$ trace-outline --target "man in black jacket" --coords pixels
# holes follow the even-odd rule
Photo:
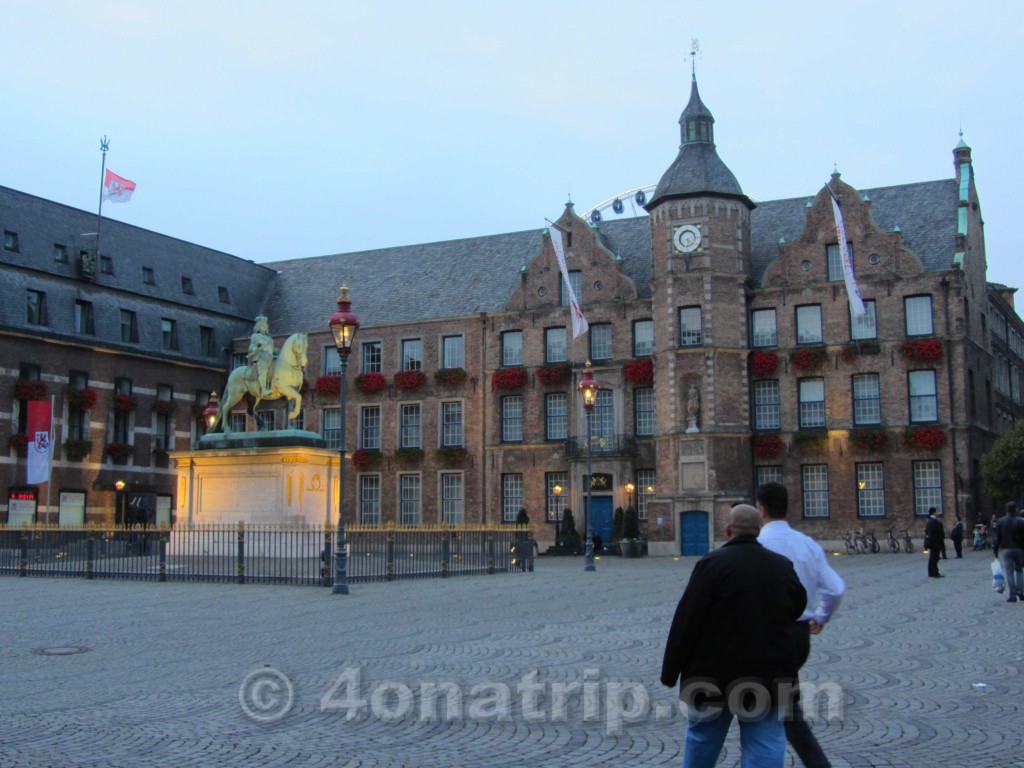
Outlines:
[[[716,763],[733,717],[739,718],[744,764],[773,768],[784,765],[786,742],[783,721],[796,693],[799,659],[789,630],[806,606],[806,593],[790,560],[761,546],[756,540],[761,526],[757,510],[746,504],[731,509],[724,546],[706,555],[697,563],[675,613],[664,654],[661,682],[669,688],[680,682],[680,697],[689,710],[683,768],[709,768]]]
[[[929,507],[929,517],[925,524],[924,541],[925,547],[929,552],[928,565],[928,578],[942,578],[938,570],[938,562],[943,541],[945,537],[944,527],[941,522],[941,513],[937,512],[936,507]]]
[[[1018,515],[1016,502],[1008,502],[1006,506],[1006,515],[996,523],[993,539],[993,554],[1001,563],[1009,594],[1007,602],[1015,602],[1019,599],[1024,600],[1024,581],[1022,571],[1024,564],[1024,521]]]

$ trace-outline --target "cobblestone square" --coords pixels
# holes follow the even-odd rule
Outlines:
[[[0,764],[5,768],[287,766],[680,766],[684,727],[672,692],[657,682],[669,620],[696,559],[599,559],[596,573],[584,573],[581,558],[540,559],[532,574],[354,585],[348,597],[315,588],[5,578],[0,581],[0,641],[6,693],[0,705]],[[993,766],[1019,764],[1023,604],[1009,604],[990,588],[989,553],[966,552],[963,560],[941,561],[944,580],[925,578],[925,554],[882,554],[832,558],[849,589],[835,621],[815,640],[803,680],[842,688],[842,715],[814,727],[834,766]],[[738,737],[734,726],[719,765],[738,766]]]

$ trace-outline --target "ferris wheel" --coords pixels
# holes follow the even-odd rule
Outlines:
[[[582,214],[582,218],[589,220],[593,224],[599,224],[609,212],[615,215],[622,215],[627,212],[627,205],[631,215],[638,216],[646,213],[643,207],[657,186],[653,184],[630,189],[613,196],[592,207]]]

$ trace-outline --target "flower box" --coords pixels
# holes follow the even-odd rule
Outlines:
[[[438,461],[447,466],[456,466],[461,465],[469,458],[469,451],[463,446],[445,446],[437,449],[435,455]]]
[[[863,451],[874,452],[885,450],[889,444],[889,436],[887,431],[880,429],[855,429],[850,431],[849,436],[849,442],[852,447]]]
[[[768,459],[776,457],[782,452],[783,444],[781,437],[777,435],[763,435],[755,437],[753,445],[755,456]]]
[[[794,351],[790,357],[794,367],[797,371],[815,370],[824,365],[828,359],[828,352],[824,349],[819,347],[817,348],[801,348]]]
[[[374,372],[358,374],[355,378],[354,383],[357,389],[364,393],[374,393],[382,391],[387,387],[387,381],[383,374]]]
[[[905,342],[901,345],[900,350],[903,355],[910,360],[931,364],[941,359],[943,355],[943,350],[941,342],[935,339],[921,339],[923,340],[909,341]]]
[[[572,367],[567,363],[557,363],[544,366],[536,370],[535,376],[543,385],[552,386],[561,384],[569,380],[572,374]]]
[[[653,359],[648,357],[631,360],[625,363],[623,370],[624,379],[632,383],[641,386],[649,386],[653,384],[654,380],[654,363]]]
[[[797,447],[813,450],[821,448],[827,440],[828,434],[826,430],[815,430],[813,431],[805,431],[796,433],[793,437],[793,444]]]
[[[494,388],[508,390],[522,388],[528,383],[528,375],[526,370],[521,367],[509,367],[494,372],[492,380]]]
[[[352,454],[353,466],[360,471],[364,471],[375,468],[379,465],[382,459],[382,455],[381,451],[372,449],[359,449]]]
[[[176,410],[176,403],[172,400],[156,400],[152,407],[152,412],[157,414],[166,415],[173,415]]]
[[[427,379],[425,374],[419,370],[406,370],[397,372],[394,377],[395,384],[398,389],[406,391],[414,391],[419,389],[425,384]]]
[[[779,358],[777,354],[770,352],[756,351],[751,355],[749,365],[751,374],[755,378],[768,378],[775,375],[778,367]]]
[[[463,384],[466,380],[468,375],[464,368],[459,367],[457,368],[443,368],[436,371],[434,375],[435,382],[441,385],[452,386],[457,386]]]
[[[13,393],[13,399],[23,401],[41,401],[46,399],[48,395],[47,388],[44,382],[37,380],[26,380],[22,379],[15,382]]]
[[[394,451],[394,458],[396,462],[403,465],[407,465],[417,463],[423,460],[424,456],[424,451],[420,448],[399,448]]]
[[[65,458],[70,461],[81,461],[91,453],[93,446],[92,442],[88,440],[84,440],[68,439],[63,444],[63,453]]]
[[[323,396],[339,396],[341,388],[341,378],[340,374],[331,374],[329,375],[319,376],[316,381],[314,387],[316,394]]]
[[[88,388],[78,389],[68,388],[65,393],[65,398],[70,409],[81,411],[87,411],[94,407],[98,399],[96,392]]]
[[[20,456],[25,456],[27,453],[28,438],[26,434],[22,433],[16,433],[9,438],[9,447],[15,451]]]
[[[913,427],[907,429],[904,435],[904,441],[907,446],[915,450],[922,451],[929,451],[941,449],[945,447],[947,440],[947,436],[944,430],[938,427]]]
[[[114,410],[118,413],[129,413],[135,410],[137,406],[136,400],[130,396],[125,394],[119,394],[115,396],[114,403]]]
[[[134,452],[134,446],[128,444],[114,441],[110,443],[106,446],[106,453],[114,462],[121,463],[125,462]]]

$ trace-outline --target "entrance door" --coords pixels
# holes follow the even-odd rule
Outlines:
[[[590,521],[592,532],[599,536],[604,545],[609,545],[612,521],[612,497],[608,496],[595,496],[592,498],[593,508],[593,514]],[[584,505],[586,505],[586,500],[584,497]]]
[[[681,555],[686,556],[702,556],[709,551],[708,513],[700,510],[681,512],[679,520]]]

